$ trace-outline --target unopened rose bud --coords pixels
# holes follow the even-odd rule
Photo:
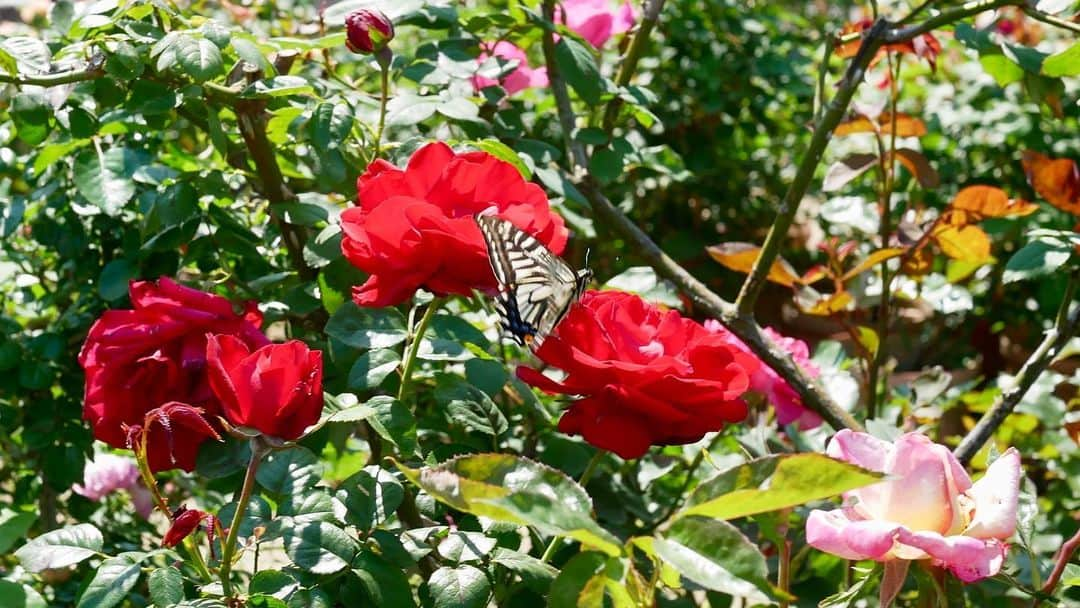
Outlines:
[[[394,35],[393,22],[381,11],[370,9],[359,9],[349,14],[345,20],[347,36],[346,45],[354,53],[369,54],[377,53],[386,47]]]

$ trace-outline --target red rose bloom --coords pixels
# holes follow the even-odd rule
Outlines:
[[[162,541],[163,547],[174,547],[198,528],[203,521],[207,521],[207,534],[212,536],[213,516],[203,511],[196,509],[188,509],[183,505],[174,512],[171,525]]]
[[[107,310],[93,325],[79,355],[79,361],[85,371],[84,418],[92,424],[95,437],[118,449],[128,447],[128,435],[125,429],[144,425],[146,414],[161,405],[175,401],[202,408],[211,419],[221,411],[206,379],[206,332],[229,334],[254,347],[269,342],[259,330],[263,318],[252,302],[248,303],[243,314],[238,314],[227,299],[183,286],[167,278],[156,281],[133,281],[129,288],[134,310]],[[190,432],[182,425],[169,429],[159,424],[149,426],[148,459],[152,471],[178,468],[193,470],[199,445],[207,438],[207,434]]]
[[[317,422],[323,408],[322,375],[323,371],[321,351],[311,350],[302,342],[294,340],[281,344],[270,344],[251,352],[246,343],[232,336],[210,336],[207,346],[210,382],[214,392],[221,401],[225,418],[234,425],[253,428],[266,435],[288,440],[297,439],[307,427]]]
[[[358,180],[358,205],[341,213],[343,255],[353,264],[371,275],[364,284],[353,289],[353,299],[358,305],[377,307],[400,304],[422,288],[439,295],[469,293],[474,289],[495,290],[496,282],[489,265],[485,245],[473,216],[488,209],[539,239],[557,255],[564,249],[568,234],[562,218],[551,211],[546,195],[538,185],[526,181],[512,165],[483,152],[456,153],[443,143],[432,143],[415,152],[404,171],[381,159],[374,161]]]
[[[558,425],[561,432],[583,435],[587,442],[627,458],[640,457],[652,444],[681,444],[699,440],[706,432],[719,430],[724,424],[743,420],[748,410],[740,396],[749,389],[751,377],[759,365],[757,360],[674,310],[662,311],[633,294],[615,291],[588,291],[536,352],[538,359],[567,373],[560,383],[531,368],[519,367],[517,373],[522,380],[551,394],[582,395],[563,415]]]

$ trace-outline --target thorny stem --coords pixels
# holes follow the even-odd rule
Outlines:
[[[402,366],[402,374],[397,399],[401,402],[407,393],[412,379],[412,374],[417,358],[418,351],[424,335],[436,312],[446,299],[439,297],[431,301],[420,320],[411,333],[409,345],[406,350]]]
[[[584,470],[578,480],[580,486],[585,487],[595,472],[599,464],[603,459],[606,452],[603,450],[597,450],[592,457]],[[540,559],[544,563],[548,563],[561,545],[564,538],[563,536],[556,536],[550,541]]]
[[[962,440],[954,452],[958,460],[966,466],[970,461],[1014,409],[1041,374],[1049,365],[1062,348],[1080,329],[1080,306],[1072,307],[1077,288],[1078,277],[1074,274],[1069,276],[1065,295],[1062,301],[1053,327],[1047,331],[1044,339],[1023,365],[1013,380],[1013,385],[998,396],[994,403]]]
[[[258,468],[262,460],[269,451],[260,438],[256,437],[251,442],[251,456],[233,517],[223,546],[219,573],[224,595],[227,599],[233,597],[232,584],[230,578],[239,529],[244,516],[254,488]]]
[[[1042,593],[1048,595],[1053,593],[1073,555],[1080,547],[1080,529],[1071,538],[1062,545],[1055,557],[1055,565],[1045,584],[1041,589]],[[1036,598],[1033,608],[1039,605],[1040,600]]]

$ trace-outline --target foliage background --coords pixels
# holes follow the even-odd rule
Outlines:
[[[95,448],[81,416],[82,375],[75,358],[89,326],[105,309],[127,307],[127,280],[173,275],[231,297],[262,302],[272,337],[298,337],[327,352],[326,392],[355,395],[358,402],[397,391],[393,367],[401,355],[375,345],[349,328],[390,324],[401,337],[409,310],[360,312],[348,305],[349,288],[365,278],[341,258],[335,218],[355,194],[355,179],[371,159],[378,114],[379,70],[372,59],[347,52],[340,23],[355,1],[325,7],[303,2],[175,6],[164,2],[100,2],[87,7],[61,1],[50,7],[28,6],[18,20],[0,23],[0,73],[41,75],[79,73],[86,77],[48,88],[8,85],[0,99],[0,199],[3,203],[0,289],[0,554],[67,521],[93,522],[103,530],[108,553],[133,549],[156,529],[117,503],[94,504],[69,492]],[[612,150],[592,171],[612,199],[683,265],[725,297],[734,298],[743,276],[711,261],[704,247],[724,241],[761,242],[810,135],[823,40],[865,9],[849,3],[670,1],[635,81],[646,91],[621,114],[612,140],[584,129],[576,137]],[[513,159],[544,187],[577,233],[566,259],[580,267],[586,258],[603,281],[641,264],[631,247],[590,216],[586,203],[569,183],[553,97],[544,90],[528,90],[504,101],[471,88],[479,42],[509,37],[543,61],[529,2],[424,3],[407,0],[386,5],[397,26],[385,154],[399,166],[422,143],[436,138]],[[1004,284],[1003,265],[1031,227],[1071,229],[1074,218],[1045,204],[1033,217],[987,223],[998,262],[967,273],[946,259],[935,262],[942,281],[924,289],[892,333],[892,387],[874,432],[920,426],[944,442],[962,433],[1034,347],[1065,293],[1059,277]],[[900,107],[929,125],[920,147],[943,179],[929,191],[903,179],[897,198],[940,209],[966,184],[992,183],[1026,200],[1035,200],[1018,161],[1024,149],[1080,159],[1076,78],[1063,80],[1057,114],[1030,82],[1000,83],[965,41],[945,32],[937,72],[909,58],[902,74]],[[595,450],[553,429],[560,403],[538,399],[509,376],[483,306],[461,299],[434,320],[434,337],[413,411],[386,413],[400,454],[417,445],[439,463],[456,454],[499,449],[532,456],[577,478]],[[1079,473],[1074,367],[1066,358],[1045,375],[998,433],[999,444],[1020,447],[1039,513],[1029,513],[1030,553],[1013,552],[1010,573],[1031,582],[1031,558],[1043,563],[1075,529]],[[728,428],[707,445],[660,448],[638,462],[606,457],[588,485],[601,526],[621,536],[650,532],[697,481],[746,456],[794,449],[760,411],[756,424]],[[825,260],[817,245],[832,236],[856,240],[869,253],[874,207],[813,189],[783,252],[800,272]],[[812,342],[822,366],[842,370],[856,367],[856,347],[836,321],[797,313],[788,289],[770,284],[756,312],[761,322]],[[326,485],[337,488],[369,462],[370,444],[349,425],[337,423],[305,439]],[[170,479],[170,493],[215,509],[224,504],[242,474],[232,445],[205,454],[206,485],[179,473]],[[807,606],[835,592],[844,564],[796,540],[791,591]],[[71,604],[82,591],[88,568],[32,577],[10,555],[0,561],[6,582],[29,585],[54,604]],[[488,393],[504,411],[492,420],[455,416],[450,405],[464,382]],[[999,579],[965,589],[973,606],[1011,605],[1016,590]],[[916,396],[934,365],[952,374],[953,384],[929,402]],[[1049,52],[1068,42],[1067,36],[1029,20],[1023,27]],[[707,595],[713,607],[727,604],[717,591],[663,594],[661,605],[689,605]],[[544,592],[522,585],[502,588],[511,605],[539,604]],[[863,178],[837,194],[874,201],[873,182]],[[767,539],[776,519],[739,523],[750,537]],[[240,59],[256,64],[265,80],[241,86]],[[838,398],[855,404],[852,374],[837,374]],[[445,524],[446,509],[421,495],[423,515]],[[610,77],[619,53],[614,39],[602,53],[601,70]],[[827,164],[859,144],[838,140],[828,153]],[[482,532],[513,549],[509,530],[486,528]],[[678,305],[673,289],[661,283],[651,293]],[[824,433],[797,437],[803,447],[821,447]],[[481,523],[466,515],[456,527],[480,533]],[[622,286],[649,287],[638,275],[622,275]],[[834,57],[826,68],[835,81],[845,61]],[[523,402],[511,404],[502,389],[509,381]],[[490,353],[472,358],[463,341]],[[803,509],[785,521],[798,531]],[[129,603],[147,602],[141,586]],[[775,548],[763,541],[775,572]],[[855,319],[871,322],[869,304]]]

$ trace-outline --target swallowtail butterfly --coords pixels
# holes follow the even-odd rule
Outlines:
[[[592,277],[592,272],[587,268],[576,272],[535,238],[521,230],[508,221],[492,216],[478,216],[477,221],[485,240],[492,270],[500,286],[497,300],[504,326],[518,344],[537,349],[581,296]]]

